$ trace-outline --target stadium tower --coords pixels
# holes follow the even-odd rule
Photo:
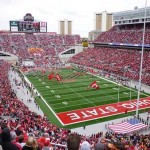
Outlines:
[[[107,31],[112,28],[113,24],[113,13],[109,13],[105,11],[101,12],[94,13],[94,27],[95,29],[89,32],[88,39],[89,41],[93,41],[98,37],[100,33]]]
[[[58,23],[58,34],[67,34],[71,35],[72,33],[72,21],[70,21],[66,19],[64,20],[60,20]]]
[[[103,32],[109,30],[113,25],[113,19],[112,21],[113,17],[112,18],[113,14],[111,13],[109,13],[105,11],[102,12],[98,13],[95,13],[95,30],[97,30]]]

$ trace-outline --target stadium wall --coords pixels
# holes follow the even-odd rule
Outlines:
[[[138,90],[139,83],[136,81],[130,80],[132,81],[128,82],[128,84],[129,86]],[[143,84],[141,84],[141,91],[148,93],[150,93],[150,86]]]
[[[71,57],[72,57],[77,54],[83,51],[83,47],[82,44],[78,44],[74,46],[73,46],[66,50],[60,53],[59,56],[60,60],[64,63],[68,61],[70,58]],[[75,51],[74,53],[70,54],[64,54],[66,53],[72,49],[76,50]]]
[[[7,52],[1,51],[0,52],[1,53],[0,58],[2,60],[4,60],[12,64],[16,65],[18,62],[18,57],[14,55]]]

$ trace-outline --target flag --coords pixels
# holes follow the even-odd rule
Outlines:
[[[54,78],[54,73],[53,72],[48,75],[48,79],[50,80]]]
[[[110,128],[113,132],[117,133],[120,133],[125,134],[134,132],[144,128],[148,126],[144,124],[139,121],[140,120],[134,119],[129,119],[131,120],[120,123],[111,125],[108,126],[109,130]]]
[[[97,83],[98,82],[94,81],[90,84],[90,87],[97,89],[99,89],[100,88]]]
[[[54,77],[57,81],[61,81],[62,79],[60,75],[58,74],[57,73],[55,77]]]

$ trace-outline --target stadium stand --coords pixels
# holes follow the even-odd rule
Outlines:
[[[141,44],[142,42],[143,26],[143,24],[133,24],[131,25],[130,25],[126,26],[128,25],[116,26],[112,27],[109,31],[105,32],[104,32],[98,36],[98,37],[95,41],[95,42],[102,43],[119,43],[136,44]],[[149,44],[150,42],[150,30],[148,22],[146,25],[145,44]]]
[[[89,67],[105,71],[110,74],[110,73],[125,77],[136,81],[139,79],[140,55],[140,51],[136,50],[128,49],[106,48],[90,48],[85,51],[74,56],[72,58],[70,61],[70,63],[74,63],[80,65]],[[148,51],[147,50],[144,54],[143,71],[142,82],[145,84],[150,85],[150,75],[149,68],[150,70],[148,63],[149,65],[149,58],[150,52]]]
[[[26,59],[33,58],[34,58],[35,62],[35,64],[39,66],[40,65],[52,64],[53,65],[56,61],[57,63],[56,55],[57,55],[63,51],[76,44],[80,44],[81,43],[81,39],[79,35],[53,35],[46,33],[48,34],[33,34],[15,33],[16,34],[10,33],[5,33],[1,32],[0,35],[0,46],[2,51],[11,53],[18,56],[20,60],[20,64],[23,62],[21,61]],[[43,49],[42,53],[40,52],[32,53],[27,50],[31,48],[39,48]],[[43,56],[48,56],[52,58],[51,60],[46,60],[48,59]],[[41,56],[43,58],[41,62],[40,60]]]
[[[70,133],[70,130],[64,129],[50,123],[45,116],[43,117],[32,112],[24,105],[22,101],[17,98],[14,91],[11,88],[11,86],[8,79],[8,73],[9,69],[12,69],[10,65],[6,62],[2,61],[0,61],[0,78],[6,80],[0,80],[0,84],[1,88],[0,93],[0,110],[1,116],[0,120],[1,128],[1,134],[0,139],[2,147],[4,150],[8,149],[3,145],[6,145],[4,138],[6,139],[9,138],[9,133],[5,134],[6,127],[9,128],[10,135],[17,137],[13,140],[18,143],[17,144],[21,143],[18,141],[21,135],[22,135],[24,139],[23,141],[24,145],[22,149],[24,150],[28,146],[40,149],[47,147],[50,147],[58,150],[59,149],[61,150],[66,149],[67,142],[67,138]],[[138,135],[137,133],[133,134],[125,135],[114,133],[110,131],[105,133],[104,135],[102,131],[96,134],[92,134],[91,136],[86,136],[80,135],[81,139],[81,148],[84,148],[86,142],[87,144],[88,142],[88,148],[90,149],[94,149],[99,140],[104,147],[109,147],[111,143],[112,145],[110,146],[118,146],[118,143],[120,143],[128,148],[145,147],[150,148],[149,135]],[[15,143],[12,141],[8,141],[12,144]],[[24,82],[24,86],[26,85]],[[148,128],[146,129],[149,129],[149,125]]]
[[[3,150],[7,150],[5,141],[12,145],[13,149],[17,149],[15,143],[22,145],[25,145],[20,148],[24,150],[29,146],[35,149],[53,148],[57,150],[62,150],[66,149],[67,142],[67,138],[71,131],[67,129],[61,128],[51,123],[46,117],[42,117],[31,111],[26,107],[22,101],[17,98],[15,93],[12,89],[8,79],[8,71],[13,68],[6,62],[0,61],[0,117],[1,115],[0,122],[1,126],[0,131],[0,145],[2,145]],[[0,46],[2,51],[8,52],[17,55],[20,60],[20,64],[24,59],[33,58],[36,65],[37,66],[45,65],[50,63],[54,65],[57,61],[56,54],[61,52],[73,45],[81,43],[81,39],[79,35],[72,36],[68,35],[60,35],[38,34],[22,34],[0,33]],[[139,77],[138,76],[140,60],[140,51],[136,50],[121,48],[112,48],[108,47],[106,48],[103,47],[99,48],[90,48],[72,57],[72,59],[68,62],[100,70],[102,70],[110,74],[114,74],[137,81]],[[119,134],[109,131],[104,134],[102,130],[97,133],[87,137],[87,136],[80,135],[81,139],[81,148],[88,144],[88,149],[96,149],[100,147],[102,148],[111,149],[150,149],[150,135],[141,135],[137,133],[125,134]],[[134,26],[115,26],[107,32],[101,34],[94,42],[103,43],[109,43],[113,42],[118,43],[127,43],[138,44],[142,42],[142,26],[138,25]],[[150,85],[150,58],[149,60],[150,52],[145,50],[144,57],[142,82],[145,84]],[[150,41],[149,26],[146,30],[146,34],[145,43],[149,45]],[[34,48],[40,48],[44,50],[37,53],[38,55],[28,50]],[[150,126],[147,121],[144,123],[148,125],[146,129],[149,130]],[[44,57],[48,55],[51,56],[51,60]],[[23,140],[21,141],[19,136],[23,136]],[[13,136],[13,141],[10,140],[10,136]],[[22,83],[25,87],[26,83]]]

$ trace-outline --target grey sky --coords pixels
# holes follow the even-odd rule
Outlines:
[[[82,38],[83,37],[87,37],[89,31],[94,30],[94,13],[97,12],[101,12],[106,10],[108,12],[115,12],[134,9],[135,6],[138,6],[140,8],[145,6],[145,0],[0,0],[0,30],[9,30],[9,21],[11,20],[22,19],[25,14],[27,13],[31,13],[34,17],[36,20],[43,21],[47,21],[48,23],[48,31],[51,32],[58,32],[58,20],[69,19],[67,20],[72,20],[73,24],[73,34],[80,34]],[[148,1],[147,5],[150,6],[150,0],[146,0]]]

